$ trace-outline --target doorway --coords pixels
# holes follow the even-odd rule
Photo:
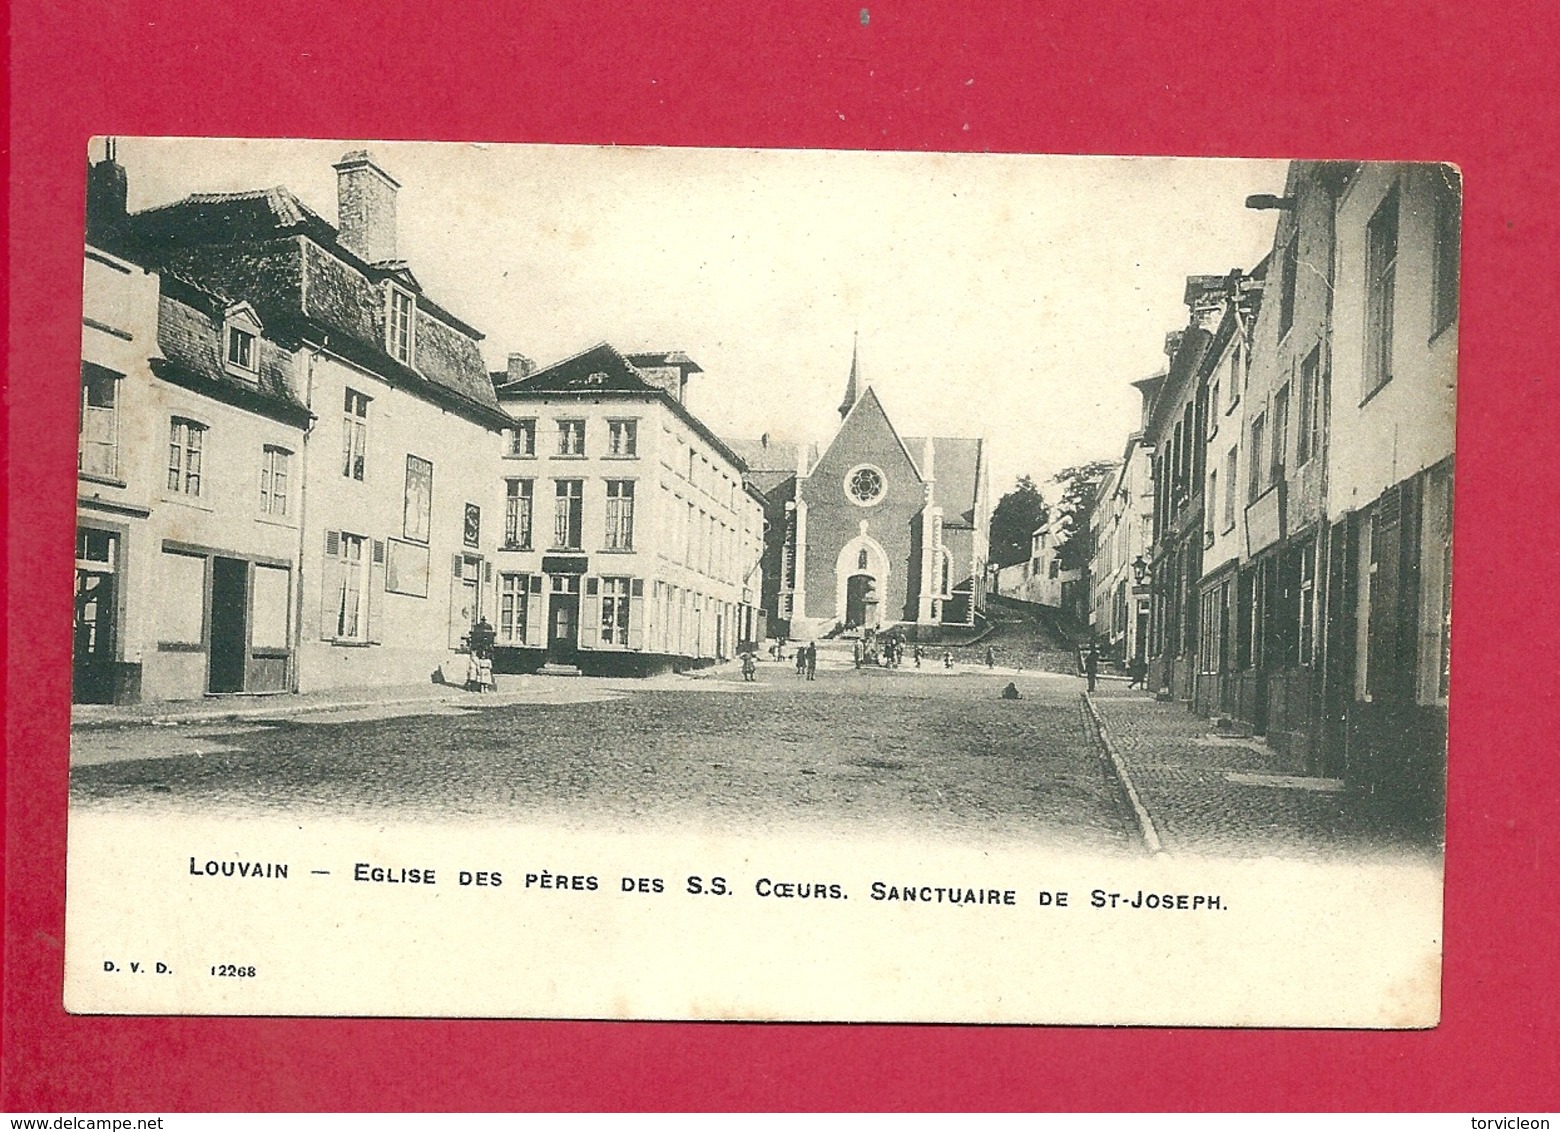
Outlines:
[[[877,623],[877,613],[878,603],[875,578],[867,574],[856,574],[848,577],[846,589],[846,625],[852,627],[875,627]]]
[[[243,560],[218,556],[212,559],[211,580],[210,651],[208,669],[208,693],[243,692],[248,647],[249,563]]]
[[[575,660],[578,644],[580,593],[580,579],[578,575],[552,576],[549,610],[547,655],[549,663],[572,664]]]
[[[114,703],[114,685],[116,642],[118,536],[110,532],[82,527],[77,533],[73,666],[73,703]]]

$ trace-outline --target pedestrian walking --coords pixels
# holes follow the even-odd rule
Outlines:
[[[1147,668],[1146,661],[1141,654],[1136,654],[1129,665],[1129,681],[1128,688],[1137,687],[1146,690],[1146,678]]]
[[[796,675],[800,677],[804,676],[806,672],[807,662],[807,650],[805,646],[798,646],[795,655],[795,665]]]
[[[988,646],[985,651],[985,659],[988,669],[994,667],[994,651],[992,647]]]
[[[1099,662],[1099,655],[1095,646],[1091,645],[1085,656],[1084,665],[1087,682],[1087,690],[1092,693],[1096,690]]]
[[[742,655],[741,669],[744,682],[755,682],[756,664],[756,660],[752,652],[747,652]]]
[[[944,665],[946,669],[951,669],[953,665],[953,658],[950,650],[945,650],[943,659]]]
[[[815,642],[810,642],[805,651],[805,670],[806,680],[812,681],[815,677],[817,662],[817,651]]]
[[[863,646],[860,640],[853,641],[853,656],[855,669],[861,669],[863,661]]]
[[[922,663],[923,651],[918,643],[914,648],[913,653],[914,664],[916,668],[920,668]]]

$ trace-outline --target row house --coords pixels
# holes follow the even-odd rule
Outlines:
[[[1150,684],[1168,697],[1191,700],[1198,668],[1199,629],[1197,586],[1203,574],[1204,532],[1209,500],[1205,492],[1209,399],[1218,360],[1243,347],[1236,341],[1249,317],[1245,312],[1260,294],[1260,278],[1248,278],[1237,270],[1226,276],[1195,276],[1188,278],[1183,298],[1190,313],[1187,328],[1166,337],[1167,366],[1163,379],[1154,383],[1144,426],[1144,440],[1153,452],[1154,502],[1151,543],[1142,571],[1152,596],[1146,655]]]
[[[89,703],[126,703],[218,693],[288,691],[296,645],[293,634],[298,558],[298,459],[311,417],[292,384],[292,353],[269,336],[252,307],[143,266],[90,243],[85,247],[75,570],[73,699]]]
[[[1161,694],[1266,737],[1297,769],[1389,796],[1414,813],[1438,808],[1444,779],[1450,652],[1451,516],[1460,187],[1455,171],[1442,166],[1296,162],[1281,197],[1253,197],[1247,206],[1278,210],[1272,253],[1247,277],[1194,277],[1187,283],[1191,325],[1173,339],[1172,366],[1152,397],[1147,435],[1155,450],[1155,537],[1146,573],[1151,574],[1150,677]]]
[[[1090,538],[1091,556],[1087,572],[1090,588],[1090,635],[1104,646],[1106,657],[1122,665],[1133,659],[1145,659],[1150,615],[1148,588],[1144,583],[1153,515],[1154,496],[1151,453],[1145,448],[1141,431],[1129,435],[1118,467],[1104,478],[1090,512]]]
[[[762,640],[766,632],[762,606],[766,498],[745,479],[745,462],[686,408],[683,396],[689,376],[700,368],[681,352],[623,355],[605,342],[540,370],[518,355],[493,380],[498,399],[510,419],[503,438],[502,481],[504,500],[499,548],[496,668],[512,671],[565,668],[594,673],[639,674],[724,660]]]
[[[1343,772],[1354,784],[1401,799],[1412,810],[1434,810],[1443,800],[1451,655],[1452,514],[1462,181],[1455,169],[1438,164],[1368,164],[1348,167],[1337,181],[1335,285],[1331,342],[1329,445],[1323,498],[1331,532],[1322,580],[1328,587],[1323,743],[1342,752]]]
[[[149,368],[159,399],[136,401],[133,386],[114,394],[120,452],[129,468],[158,451],[168,456],[146,518],[171,530],[149,535],[157,562],[117,546],[83,535],[78,560],[121,559],[130,574],[115,581],[123,622],[115,656],[144,656],[137,689],[128,669],[117,676],[116,700],[423,681],[454,665],[461,673],[471,630],[496,613],[496,517],[504,503],[493,467],[507,418],[500,409],[479,350],[481,334],[430,299],[396,251],[396,181],[364,152],[338,162],[338,229],[284,188],[195,196],[127,215],[124,171],[111,158],[90,169],[88,238],[95,236],[135,291],[158,295],[154,354],[148,324],[129,328],[129,361]],[[108,458],[101,453],[103,381],[85,368],[105,320],[88,313],[83,372],[83,471],[94,476]],[[83,605],[77,597],[77,656],[91,655]],[[149,601],[167,609],[136,612]]]

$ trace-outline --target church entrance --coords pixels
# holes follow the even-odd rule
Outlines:
[[[879,624],[878,613],[879,606],[876,579],[869,574],[854,574],[847,579],[845,625],[852,628],[870,626],[875,627]]]

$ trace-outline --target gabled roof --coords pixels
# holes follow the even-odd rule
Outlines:
[[[748,470],[740,455],[696,417],[675,397],[659,386],[647,381],[623,354],[606,342],[601,342],[584,351],[539,369],[519,380],[505,381],[502,373],[493,375],[496,395],[501,403],[553,397],[572,397],[607,396],[657,401],[663,404],[745,476]]]
[[[648,382],[628,359],[608,343],[601,342],[577,354],[541,368],[516,381],[494,382],[500,397],[563,392],[583,392],[604,391],[653,393],[661,391],[660,387]]]
[[[826,458],[858,412],[874,412],[879,415],[917,475],[918,481],[922,479],[919,463],[910,451],[885,411],[873,388],[869,384],[851,406],[829,443],[817,458],[809,462],[809,472]]]

